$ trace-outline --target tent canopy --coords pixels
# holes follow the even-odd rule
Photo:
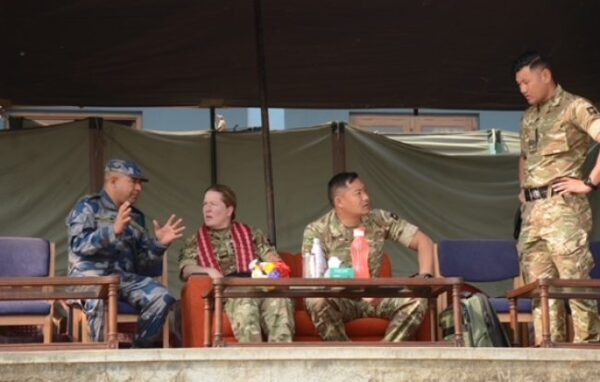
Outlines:
[[[600,33],[595,30],[600,9],[600,2],[580,0],[483,1],[473,0],[378,0],[372,1],[318,0],[261,0],[261,7],[269,106],[323,108],[412,107],[486,109],[523,109],[524,102],[518,93],[510,67],[513,59],[525,50],[536,49],[551,55],[564,88],[596,101],[600,101]],[[247,0],[170,1],[166,0],[125,1],[71,0],[52,2],[41,0],[7,0],[0,3],[0,31],[4,38],[0,66],[0,98],[5,105],[164,106],[259,106],[255,14],[254,2]]]

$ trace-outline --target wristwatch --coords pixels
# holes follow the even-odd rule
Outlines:
[[[434,278],[432,277],[434,276],[429,273],[420,273],[416,275],[415,278],[420,278],[427,279]]]
[[[587,177],[584,181],[584,185],[588,186],[594,191],[598,189],[598,185],[593,184],[591,177]]]

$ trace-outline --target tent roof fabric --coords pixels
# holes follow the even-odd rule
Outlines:
[[[596,29],[600,2],[580,0],[483,1],[473,0],[377,0],[369,2],[337,0],[261,0],[268,102],[273,107],[338,108],[370,108],[374,107],[484,109],[508,110],[523,109],[525,104],[517,89],[510,67],[513,60],[525,50],[537,49],[552,56],[560,80],[566,89],[596,101],[600,101],[600,35]],[[0,33],[4,37],[0,70],[0,99],[6,105],[151,106],[228,106],[251,107],[260,105],[258,82],[253,1],[244,0],[187,1],[151,0],[137,1],[65,0],[58,2],[39,0],[7,0],[0,3]]]

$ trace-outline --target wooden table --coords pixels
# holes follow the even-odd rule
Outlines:
[[[62,343],[40,344],[35,343],[21,344],[0,344],[0,350],[30,350],[76,348],[109,348],[114,349],[118,348],[117,331],[117,301],[120,276],[90,277],[0,277],[0,301],[31,300],[68,300],[91,299],[102,299],[108,301],[105,305],[107,324],[107,335],[104,342],[86,344],[76,343]]]
[[[213,346],[221,347],[225,345],[223,338],[223,312],[224,300],[228,298],[305,298],[309,297],[350,298],[375,297],[375,298],[406,297],[425,298],[429,300],[430,313],[432,326],[437,324],[437,307],[436,300],[438,296],[446,292],[451,293],[454,312],[454,321],[456,330],[455,341],[455,346],[463,346],[462,325],[462,319],[459,299],[463,282],[461,278],[433,278],[429,279],[409,278],[340,279],[321,278],[317,279],[294,278],[276,279],[261,279],[226,277],[215,279],[212,297],[214,301],[214,327]],[[432,342],[418,342],[420,346],[448,344],[446,342],[435,342],[435,337],[432,337]],[[205,322],[210,322],[210,304],[205,304],[207,310],[205,314]],[[385,345],[406,345],[401,343],[385,343]],[[210,324],[205,329],[207,339],[210,328]],[[335,345],[349,345],[349,343],[342,343],[336,342]]]
[[[510,307],[511,327],[516,334],[517,322],[517,302],[518,298],[539,298],[541,307],[542,325],[542,347],[600,347],[600,344],[587,344],[555,343],[551,341],[550,330],[549,299],[560,299],[564,300],[573,299],[600,299],[600,280],[573,280],[550,278],[543,278],[507,293],[507,297],[510,302]]]

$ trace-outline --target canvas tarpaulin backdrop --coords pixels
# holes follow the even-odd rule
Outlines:
[[[57,254],[59,258],[57,274],[63,274],[66,263],[66,237],[65,218],[77,199],[88,192],[90,182],[89,173],[88,134],[87,122],[78,122],[69,126],[0,132],[0,236],[29,236],[46,238],[57,243]]]
[[[0,137],[0,236],[33,236],[46,238],[57,243],[57,274],[66,274],[67,255],[65,218],[78,199],[89,192],[89,130],[87,122],[79,122],[63,126],[16,131],[2,131]],[[146,224],[152,234],[152,218],[164,223],[172,212],[183,218],[187,227],[185,236],[192,235],[202,222],[202,204],[203,192],[210,184],[210,135],[206,133],[190,134],[162,134],[138,131],[105,121],[102,129],[105,145],[105,158],[127,158],[140,163],[150,180],[144,187],[138,206],[146,215]],[[279,250],[299,252],[304,225],[327,211],[326,183],[332,174],[331,147],[331,127],[316,128],[272,133],[274,183]],[[219,134],[217,138],[218,167],[219,181],[233,187],[238,196],[237,218],[266,231],[266,221],[261,138],[259,132]],[[169,250],[169,281],[174,293],[178,296],[181,285],[178,279],[177,255],[183,241],[178,241]]]
[[[428,134],[386,134],[387,138],[423,148],[438,153],[448,155],[480,155],[499,154],[504,153],[518,155],[520,152],[520,146],[519,133],[492,129],[487,131],[483,130],[458,133]]]
[[[388,209],[409,220],[435,239],[508,239],[512,237],[514,213],[517,207],[517,155],[461,155],[449,156],[389,139],[383,136],[346,128],[346,169],[358,172],[367,184],[374,207]],[[57,243],[57,274],[65,274],[67,265],[65,218],[77,199],[89,192],[89,130],[87,122],[76,122],[67,126],[0,132],[0,235],[42,236]],[[148,228],[154,218],[162,223],[173,213],[185,219],[186,236],[192,235],[201,223],[202,192],[210,183],[210,137],[208,133],[186,134],[163,134],[140,131],[105,122],[102,129],[105,145],[105,158],[121,157],[139,162],[150,179],[141,196],[139,207],[146,215]],[[304,227],[329,209],[325,186],[332,175],[332,128],[328,125],[314,128],[276,132],[272,136],[275,202],[278,249],[295,253],[299,251]],[[266,220],[260,132],[218,133],[217,138],[218,181],[233,186],[238,195],[238,219],[265,230],[267,226]],[[416,255],[396,245],[387,244],[386,251],[391,255],[395,274],[405,276],[416,271]],[[182,240],[169,249],[169,281],[174,294],[178,296],[181,285],[178,279],[177,257]]]
[[[416,225],[435,240],[444,239],[512,239],[514,215],[518,204],[516,196],[518,192],[517,168],[518,156],[446,156],[400,142],[393,141],[383,136],[349,129],[347,136],[347,151],[348,167],[357,171],[367,184],[374,205],[392,211]],[[399,262],[400,270],[417,270],[417,257],[405,248],[387,243],[385,249],[395,259],[402,260],[393,262],[396,268]],[[505,283],[497,287],[505,291],[509,285]],[[489,289],[492,294],[495,289]]]

